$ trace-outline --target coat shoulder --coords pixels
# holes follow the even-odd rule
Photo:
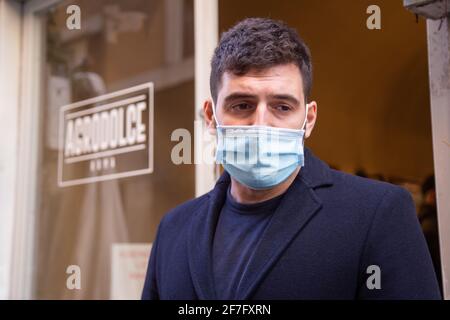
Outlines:
[[[187,201],[183,203],[168,211],[164,216],[161,222],[161,224],[167,225],[170,228],[178,228],[184,226],[190,219],[194,215],[192,214],[202,207],[207,204],[210,196],[210,192],[201,196]]]
[[[389,219],[400,219],[400,216],[405,214],[410,215],[415,214],[415,207],[413,199],[410,193],[404,187],[386,182],[371,179],[357,176],[331,169],[333,184],[330,188],[324,188],[321,190],[317,190],[323,202],[330,208],[334,208],[333,212],[339,212],[339,216],[348,219],[365,220],[369,223],[378,212],[393,212],[389,215]]]
[[[358,176],[331,169],[330,169],[337,192],[343,194],[352,195],[362,201],[374,201],[378,202],[382,198],[387,195],[391,195],[411,198],[409,192],[403,187],[386,182],[363,177]]]

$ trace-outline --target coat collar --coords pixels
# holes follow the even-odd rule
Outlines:
[[[300,171],[296,178],[286,192],[279,206],[275,212],[258,245],[255,249],[255,254],[244,272],[243,277],[239,285],[237,299],[249,299],[269,269],[278,259],[293,238],[321,208],[322,202],[313,190],[317,188],[332,185],[332,180],[329,167],[323,162],[314,156],[310,150],[305,147],[305,165]],[[226,197],[227,190],[231,180],[227,172],[224,172],[210,193],[208,201],[204,201],[194,214],[192,221],[188,243],[190,269],[194,286],[200,299],[216,299],[217,297],[214,287],[212,252],[213,248],[214,233],[220,212]]]

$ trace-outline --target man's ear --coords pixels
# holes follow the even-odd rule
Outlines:
[[[309,138],[314,128],[317,117],[317,105],[316,101],[310,101],[308,105],[308,110],[306,126],[305,138]]]
[[[204,102],[203,109],[203,113],[206,125],[210,134],[215,135],[216,133],[216,123],[214,117],[213,109],[214,105],[213,106],[212,100],[209,99]]]

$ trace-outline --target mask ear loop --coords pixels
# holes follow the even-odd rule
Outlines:
[[[215,111],[215,105],[213,101],[212,100],[212,104],[213,116],[216,123],[216,128],[220,127],[220,125],[217,119],[217,117]]]
[[[306,109],[304,122],[301,128],[301,130],[306,130],[307,119],[309,107],[309,105],[310,104],[306,103]]]
[[[306,109],[304,122],[302,126],[301,130],[303,130],[306,132],[303,135],[302,143],[304,147],[305,144],[306,134],[307,115],[308,116],[309,105],[310,104],[306,103]]]
[[[216,161],[214,168],[214,173],[216,180],[218,180],[221,174],[220,170],[220,166]],[[215,105],[214,101],[211,101],[213,112],[213,117],[216,123],[216,131],[220,126],[217,119],[215,111]],[[215,147],[216,149],[216,160],[217,158],[217,154],[218,150],[217,147],[217,143]]]

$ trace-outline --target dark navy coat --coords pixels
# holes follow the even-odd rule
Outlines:
[[[441,296],[429,252],[416,216],[414,204],[409,193],[401,187],[343,173],[330,168],[306,149],[305,154],[305,164],[287,191],[263,235],[239,285],[238,299],[437,299]],[[225,172],[209,193],[180,205],[165,215],[161,222],[154,242],[142,295],[142,299],[216,299],[212,270],[212,252],[215,226],[230,183],[230,176]],[[380,290],[367,285],[376,283],[373,277],[376,273],[380,276]],[[368,266],[379,266],[379,273]]]

